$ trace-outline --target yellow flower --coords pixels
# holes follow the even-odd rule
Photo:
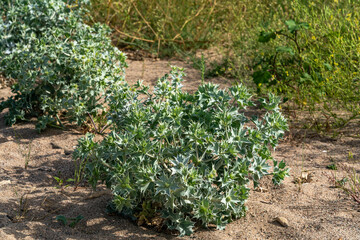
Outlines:
[[[307,102],[305,101],[303,101],[303,105],[307,105]]]
[[[338,0],[334,0],[335,3],[338,3]]]
[[[329,56],[333,58],[335,56],[332,54]]]
[[[349,21],[350,21],[350,19],[352,15],[353,14],[349,13],[346,15],[346,20]]]
[[[316,37],[314,36],[312,36],[312,40],[316,40]]]
[[[258,87],[261,87],[262,83],[260,83],[259,82]]]
[[[288,70],[287,72],[286,70],[286,75],[289,76]]]

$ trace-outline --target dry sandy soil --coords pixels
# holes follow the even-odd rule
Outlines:
[[[65,179],[72,177],[74,170],[71,154],[82,133],[76,129],[60,130],[51,128],[40,134],[35,131],[34,122],[21,123],[11,127],[4,125],[4,111],[0,116],[0,239],[7,239],[175,239],[179,237],[161,233],[136,225],[125,219],[107,214],[106,205],[111,199],[109,192],[102,188],[94,192],[89,188],[81,187],[76,190],[72,187],[61,189],[54,177]],[[345,136],[360,133],[359,123],[345,129],[344,136],[335,140],[309,133],[305,134],[305,130],[293,130],[279,145],[274,154],[280,160],[284,159],[291,168],[291,174],[280,187],[274,188],[269,179],[263,179],[261,186],[263,191],[253,191],[247,203],[248,209],[247,216],[230,224],[222,231],[211,229],[199,229],[193,236],[182,239],[337,239],[360,239],[360,205],[332,183],[329,179],[335,172],[326,168],[331,162],[340,163],[353,168],[360,174],[360,138]],[[191,91],[199,84],[200,73],[185,63],[174,61],[156,61],[152,59],[135,60],[129,60],[129,67],[127,71],[127,81],[132,82],[143,78],[147,84],[152,84],[163,74],[169,71],[169,64],[187,67],[187,75],[184,89]],[[74,228],[64,226],[54,219],[59,215],[63,215],[69,218],[81,215],[85,217]],[[3,87],[0,91],[0,100],[10,95],[10,87]],[[288,226],[282,226],[275,218],[284,217],[288,222]],[[346,173],[342,169],[336,172],[338,180]],[[222,79],[213,79],[224,86],[228,83]],[[297,181],[302,175],[304,184]],[[350,151],[353,155],[352,160],[348,156]],[[24,168],[28,159],[27,169]]]

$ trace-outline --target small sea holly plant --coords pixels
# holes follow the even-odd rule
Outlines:
[[[201,224],[205,227],[212,223],[222,230],[226,224],[237,218],[244,216],[246,208],[244,204],[249,195],[250,181],[256,186],[264,175],[273,175],[273,182],[278,185],[289,172],[283,161],[278,163],[271,157],[271,149],[275,148],[287,127],[286,119],[281,114],[278,107],[280,98],[270,94],[268,100],[262,99],[259,105],[268,111],[261,117],[246,117],[245,107],[256,105],[251,99],[251,95],[242,84],[223,90],[216,85],[209,83],[201,85],[193,95],[181,90],[184,73],[182,69],[174,67],[170,73],[159,79],[152,92],[140,82],[134,86],[126,85],[114,88],[108,100],[111,111],[112,131],[100,142],[95,142],[93,134],[88,134],[80,140],[74,154],[79,170],[94,187],[100,182],[105,182],[107,187],[111,189],[113,194],[113,202],[118,212],[151,226],[155,219],[161,219],[160,224],[171,230],[177,230],[181,236],[193,234],[194,224]],[[268,160],[273,160],[275,165],[272,172]]]

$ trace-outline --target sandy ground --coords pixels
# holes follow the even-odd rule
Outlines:
[[[82,133],[75,129],[66,130],[50,129],[41,134],[36,133],[34,122],[21,123],[11,127],[4,125],[4,111],[0,116],[0,239],[177,239],[179,238],[139,226],[117,216],[109,215],[106,211],[107,203],[112,199],[109,192],[101,188],[94,192],[89,188],[79,187],[75,192],[73,187],[60,187],[54,176],[65,180],[73,176],[74,166],[71,155],[76,144]],[[211,229],[199,229],[193,236],[182,239],[298,239],[360,239],[360,206],[339,188],[334,188],[329,176],[336,175],[339,180],[346,173],[342,170],[333,171],[325,167],[332,163],[340,163],[353,168],[360,174],[360,138],[348,137],[344,136],[336,140],[307,133],[303,130],[293,129],[290,135],[280,143],[274,154],[280,160],[284,159],[291,170],[291,174],[280,187],[273,187],[270,179],[266,178],[261,182],[261,191],[252,191],[247,203],[248,209],[247,216],[230,224],[222,231]],[[127,81],[132,82],[142,79],[147,83],[152,84],[163,74],[169,71],[169,65],[176,65],[186,67],[187,76],[184,84],[186,90],[192,91],[200,83],[200,73],[183,62],[144,59],[140,61],[128,61]],[[59,214],[69,218],[81,215],[85,217],[74,228],[64,226],[55,219]],[[0,100],[10,95],[10,87],[3,87],[0,91]],[[360,132],[359,124],[348,126],[347,131],[353,134]],[[274,219],[278,217],[285,218],[288,226],[283,226]],[[230,84],[223,79],[212,79],[223,86]],[[302,184],[295,180],[304,176]],[[349,151],[354,156],[349,159]]]

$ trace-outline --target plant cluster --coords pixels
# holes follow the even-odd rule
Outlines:
[[[94,135],[90,134],[79,140],[78,146],[73,155],[78,163],[79,174],[84,173],[88,181],[95,187],[101,180],[112,190],[114,197],[113,202],[119,212],[128,216],[136,217],[139,222],[144,222],[150,225],[154,218],[161,218],[164,225],[171,229],[179,231],[180,235],[191,235],[196,222],[206,226],[214,224],[220,229],[233,220],[245,214],[245,202],[249,194],[249,182],[252,181],[256,187],[261,177],[272,174],[274,184],[278,184],[288,173],[289,169],[285,168],[285,163],[275,161],[271,156],[271,149],[275,147],[287,128],[286,120],[279,111],[278,105],[281,100],[270,93],[269,100],[261,99],[260,105],[268,111],[261,117],[246,117],[243,110],[255,104],[246,88],[242,85],[234,86],[226,90],[219,89],[217,85],[209,83],[201,85],[193,95],[181,90],[181,82],[184,75],[182,69],[174,67],[169,75],[160,78],[155,86],[153,93],[149,93],[149,88],[139,83],[133,86],[123,86],[115,89],[108,99],[114,129],[100,142],[94,141]],[[273,160],[273,171],[268,163],[269,160]]]
[[[281,19],[285,22],[285,28],[272,24],[263,30],[258,38],[260,45],[256,54],[254,71],[252,75],[254,83],[261,89],[281,95],[297,108],[308,110],[313,127],[323,130],[343,126],[353,119],[360,118],[360,107],[359,103],[360,97],[359,66],[360,54],[358,42],[360,41],[359,24],[360,17],[359,13],[360,5],[358,1],[327,1],[325,5],[323,1],[293,1],[290,5],[294,20]]]
[[[351,120],[359,117],[359,63],[360,54],[358,42],[360,41],[359,24],[360,1],[341,1],[297,0],[285,5],[284,1],[280,1],[267,8],[260,4],[262,20],[254,21],[254,25],[260,27],[257,36],[250,30],[248,38],[258,40],[257,44],[253,42],[248,46],[242,49],[234,48],[238,51],[251,53],[252,57],[255,61],[255,74],[252,73],[253,79],[261,89],[282,95],[284,99],[290,99],[289,104],[294,104],[296,110],[300,108],[308,110],[314,127],[321,129],[326,129],[343,126]],[[250,52],[255,46],[256,52]]]
[[[299,32],[300,30],[309,28],[308,23],[290,20],[285,22],[287,28],[277,31],[265,32],[263,31],[260,33],[258,41],[262,43],[267,43],[274,39],[284,37],[289,41],[288,45],[282,46],[276,46],[275,51],[270,51],[266,53],[262,53],[259,60],[255,65],[255,71],[252,76],[254,82],[257,86],[259,91],[261,86],[270,87],[275,86],[274,89],[279,93],[297,94],[302,96],[295,96],[296,100],[302,97],[304,93],[301,88],[305,84],[312,84],[314,81],[308,71],[312,71],[314,69],[309,68],[309,63],[303,61],[301,54],[304,50],[305,46],[300,46],[298,38]]]
[[[113,46],[108,36],[110,32],[109,28],[103,25],[96,24],[91,27],[83,23],[85,1],[41,0],[22,0],[16,1],[6,0],[0,2],[0,70],[6,77],[16,79],[17,83],[11,87],[14,95],[0,104],[0,112],[8,107],[9,111],[5,116],[6,123],[11,125],[20,120],[35,116],[38,120],[37,130],[45,129],[47,125],[62,126],[61,118],[81,124],[85,121],[86,117],[90,114],[95,116],[99,110],[106,110],[100,99],[107,95],[108,87],[123,83],[125,60],[125,55]]]

